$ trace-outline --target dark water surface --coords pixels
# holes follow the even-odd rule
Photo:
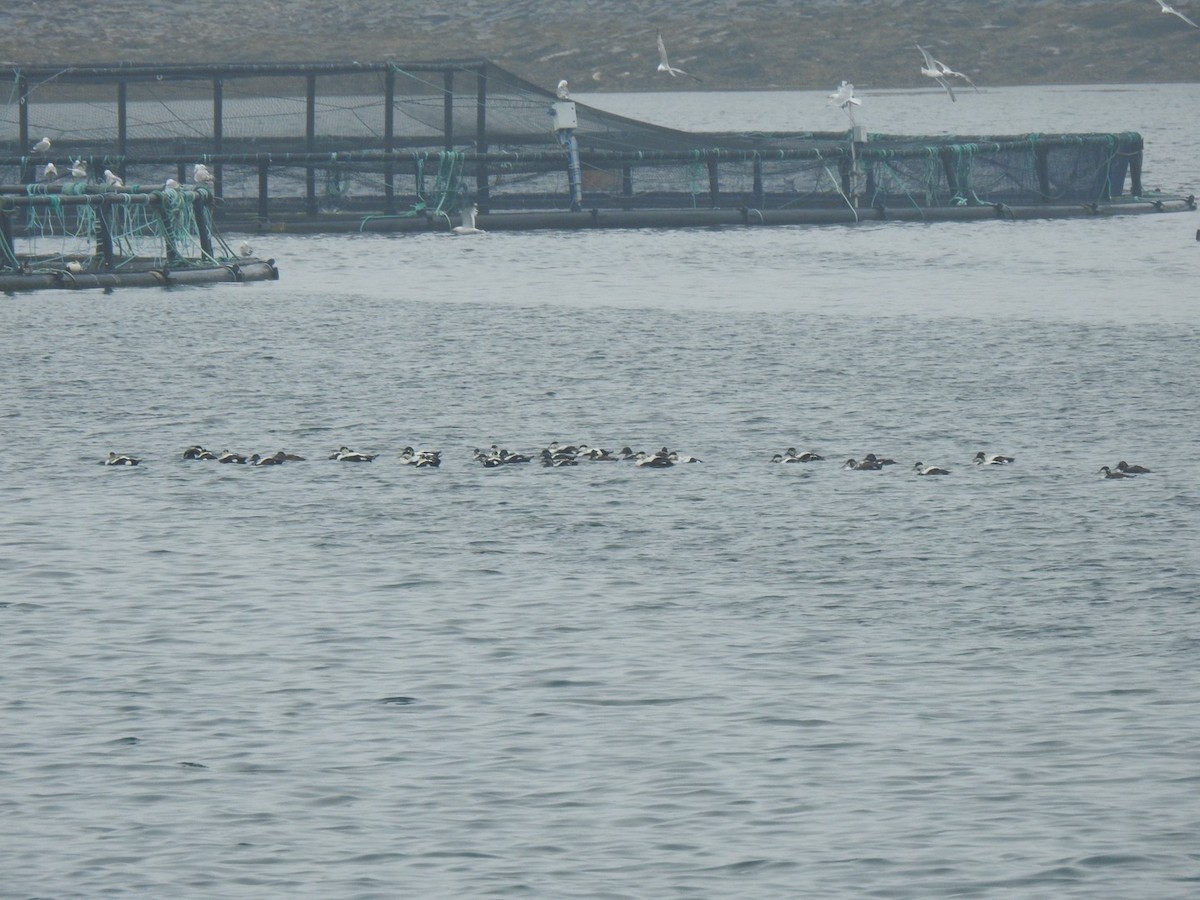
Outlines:
[[[1200,883],[1200,612],[1200,497],[1195,215],[1110,220],[659,232],[256,238],[256,250],[280,261],[279,284],[1,298],[4,481],[0,481],[0,897],[1030,897],[1193,898]],[[470,459],[475,446],[536,450],[554,440],[650,450],[666,444],[705,462],[658,472],[621,464],[484,469]],[[180,459],[191,443],[249,452],[298,451],[308,460],[263,470]],[[1124,129],[1150,94],[1089,92],[1092,114]],[[1187,157],[1161,152],[1155,165],[1172,187],[1194,181]],[[404,445],[442,450],[440,470],[413,470],[396,459]],[[898,460],[882,472],[846,472],[839,463],[872,451]],[[827,462],[780,466],[767,461],[788,446],[822,452]],[[1153,474],[1107,481],[1096,470],[1126,458]],[[343,443],[381,456],[360,466],[325,459]],[[971,466],[977,450],[1015,454],[1012,467]],[[1165,114],[1147,144],[1184,145]],[[137,469],[99,466],[109,450],[145,457]],[[913,475],[915,460],[951,468],[941,479]]]

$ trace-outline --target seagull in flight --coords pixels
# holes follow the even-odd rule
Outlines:
[[[1193,27],[1200,27],[1192,20],[1184,14],[1175,9],[1164,0],[1158,0],[1162,13],[1167,14],[1172,14],[1178,17]]]
[[[946,78],[960,78],[967,82],[978,93],[977,88],[968,76],[951,68],[937,59],[933,58],[931,54],[917,44],[917,48],[923,54],[925,65],[921,68],[921,73],[938,81],[948,93],[952,101],[956,102],[956,98]]]
[[[559,100],[565,101],[570,99],[567,80],[563,79],[558,82],[556,90],[556,95]]]
[[[478,210],[477,205],[473,204],[468,207],[464,207],[461,211],[461,224],[450,229],[454,234],[461,235],[485,234],[483,230],[476,227],[476,217]]]
[[[836,91],[828,96],[829,103],[845,111],[850,118],[851,122],[854,123],[853,107],[861,105],[862,101],[854,97],[854,85],[843,80],[839,85]]]
[[[43,136],[32,148],[32,153],[45,153],[51,148],[51,140],[47,137]]]
[[[702,81],[699,77],[686,72],[684,70],[671,66],[663,40],[661,32],[657,32],[657,47],[659,58],[659,62],[657,68],[657,72],[665,72],[674,77],[678,75],[683,75],[698,81]]]

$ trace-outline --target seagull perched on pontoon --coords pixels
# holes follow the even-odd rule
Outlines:
[[[164,190],[178,189],[180,186],[179,182],[173,178],[168,178],[164,184]]]
[[[963,73],[955,71],[945,64],[935,58],[927,51],[918,44],[917,49],[923,54],[925,65],[921,68],[921,73],[936,80],[948,93],[952,101],[956,102],[956,98],[947,78],[961,78],[978,91],[971,79]]]
[[[1175,15],[1193,27],[1200,27],[1192,20],[1184,14],[1175,9],[1164,0],[1158,0],[1162,13]]]
[[[689,73],[681,69],[671,66],[662,36],[660,31],[657,34],[657,46],[659,61],[656,71],[661,72],[665,72],[674,77],[678,75],[683,75],[698,81],[702,81],[699,77]]]
[[[104,169],[104,176],[107,187],[119,188],[124,187],[124,183],[120,177],[109,169]]]
[[[193,181],[197,184],[215,184],[215,178],[211,171],[202,163],[194,164],[193,173]]]
[[[75,178],[82,178],[86,179],[88,176],[88,172],[87,163],[77,158],[72,164],[70,174]]]
[[[556,90],[556,95],[559,100],[565,101],[570,99],[567,80],[563,79],[558,82]]]
[[[46,153],[51,147],[51,140],[47,137],[43,136],[32,148],[32,153]]]
[[[48,181],[58,178],[58,171],[53,162],[48,162],[43,170],[43,180]]]

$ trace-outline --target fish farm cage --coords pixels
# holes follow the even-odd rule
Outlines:
[[[152,189],[106,183],[98,185],[75,179],[63,184],[0,185],[0,292],[61,288],[109,288],[129,286],[159,286],[276,279],[279,275],[273,261],[252,258],[248,249],[235,256],[213,225],[215,194],[211,189],[177,185]]]
[[[416,62],[202,65],[97,65],[13,67],[0,124],[0,183],[18,186],[29,198],[78,182],[95,184],[106,168],[131,185],[188,184],[196,162],[211,168],[216,201],[211,215],[227,230],[445,230],[459,219],[460,209],[475,204],[487,229],[660,226],[1045,217],[1195,209],[1194,197],[1146,196],[1141,183],[1143,140],[1137,133],[930,137],[875,134],[858,127],[843,132],[695,133],[662,127],[587,107],[532,84],[484,59]],[[24,226],[10,215],[12,229],[34,232],[45,224],[41,207],[27,205]],[[67,174],[77,160],[89,173],[81,179]],[[44,174],[49,162],[60,174]]]

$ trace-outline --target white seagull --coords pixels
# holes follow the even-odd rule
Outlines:
[[[43,170],[43,180],[49,181],[58,177],[58,172],[56,167],[53,162],[48,162]]]
[[[80,159],[76,159],[72,164],[70,172],[71,176],[77,178],[88,178],[88,173],[87,164]]]
[[[164,184],[164,190],[178,189],[180,187],[179,183],[176,179],[172,178],[168,178]]]
[[[683,70],[670,65],[666,49],[662,37],[661,32],[657,32],[657,47],[659,58],[659,62],[657,68],[657,72],[665,72],[674,77],[678,75],[683,75],[692,78],[697,81],[702,81],[699,77],[686,72]]]
[[[450,229],[454,234],[461,235],[467,235],[482,234],[486,232],[476,227],[476,217],[478,210],[477,205],[473,204],[468,207],[464,207],[461,211],[461,224]]]
[[[109,187],[118,188],[124,187],[124,183],[120,177],[109,169],[105,169],[104,174],[105,182]]]
[[[1193,27],[1200,27],[1192,20],[1184,14],[1175,9],[1164,0],[1158,0],[1162,13],[1175,15]]]
[[[45,153],[51,148],[51,142],[49,138],[44,136],[33,146],[32,151],[34,153]]]
[[[922,74],[935,79],[945,88],[952,100],[956,102],[956,98],[946,78],[960,78],[967,82],[978,93],[977,88],[968,76],[963,73],[954,70],[942,62],[932,57],[930,53],[920,46],[916,45],[924,57],[925,64],[921,70]]]
[[[238,252],[241,257],[251,257],[253,252],[251,244],[247,241],[243,240],[238,247]]]
[[[556,95],[559,100],[563,100],[565,101],[570,99],[567,80],[564,79],[559,81],[556,90]]]
[[[193,181],[197,184],[215,184],[215,179],[211,171],[203,163],[194,164],[193,173]]]
[[[832,105],[842,109],[846,109],[851,105],[861,105],[861,100],[854,97],[854,84],[842,80],[836,91],[827,97]]]
[[[854,107],[861,105],[862,101],[854,96],[854,84],[842,80],[836,91],[828,96],[829,104],[843,110],[854,125]]]

